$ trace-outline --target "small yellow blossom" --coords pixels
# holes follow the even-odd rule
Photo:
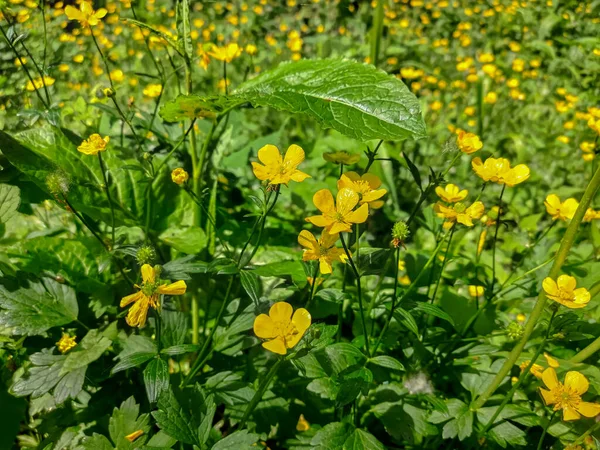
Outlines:
[[[496,159],[491,157],[482,162],[481,158],[477,157],[472,160],[472,167],[476,174],[485,181],[491,181],[500,184],[504,184],[511,187],[523,182],[529,178],[530,174],[529,167],[524,164],[520,164],[511,169],[510,163],[507,159],[503,158]]]
[[[83,1],[80,5],[79,9],[70,5],[66,6],[65,13],[69,20],[77,20],[82,27],[89,27],[97,25],[102,18],[106,16],[107,12],[106,8],[101,8],[94,12],[91,2]]]
[[[342,232],[352,232],[352,224],[359,223],[363,223],[367,220],[369,208],[366,203],[362,204],[357,210],[353,210],[360,200],[359,194],[348,188],[343,188],[338,191],[335,202],[332,194],[329,189],[323,189],[316,192],[313,197],[313,202],[318,209],[322,212],[322,215],[312,216],[305,219],[310,222],[319,227],[324,227],[331,234]]]
[[[457,138],[457,144],[459,148],[463,153],[470,154],[476,152],[482,148],[483,144],[480,139],[476,134],[463,131],[460,131]]]
[[[517,321],[521,323],[525,321],[526,319],[526,315],[522,313],[518,313],[516,317]]]
[[[327,274],[332,273],[332,261],[338,261],[344,263],[348,260],[344,250],[335,246],[340,234],[330,234],[324,229],[318,241],[310,231],[306,230],[302,230],[298,237],[298,243],[305,248],[303,251],[303,261],[319,260],[320,274]]]
[[[447,184],[443,189],[440,185],[436,187],[435,191],[438,197],[443,201],[449,203],[453,203],[461,201],[465,199],[468,194],[468,190],[464,189],[462,190],[457,186],[453,184]]]
[[[140,291],[122,298],[120,305],[122,308],[132,303],[134,303],[127,313],[126,320],[127,324],[133,327],[143,327],[146,321],[148,311],[149,307],[157,308],[159,304],[159,295],[182,295],[186,292],[187,286],[185,282],[181,280],[170,284],[162,284],[156,278],[156,269],[148,264],[144,264],[141,269],[142,278],[143,282],[141,286],[135,285]]]
[[[58,349],[60,353],[64,354],[77,345],[76,341],[76,337],[72,337],[67,333],[63,333],[61,338],[60,339],[56,344]]]
[[[151,98],[155,98],[161,95],[162,91],[162,85],[160,84],[149,84],[144,88],[143,93],[143,95]]]
[[[589,388],[589,383],[586,377],[582,374],[576,371],[568,371],[564,380],[564,384],[558,381],[556,370],[552,367],[548,367],[542,374],[542,379],[545,385],[549,389],[540,388],[540,392],[545,404],[549,406],[553,405],[553,411],[563,410],[563,420],[568,421],[580,419],[582,415],[589,418],[597,416],[600,412],[600,404],[582,401],[581,396],[587,392]]]
[[[102,137],[98,134],[94,133],[87,139],[83,141],[77,149],[80,152],[87,155],[96,155],[100,152],[105,151],[110,139],[108,136]]]
[[[570,198],[562,202],[558,196],[554,194],[549,194],[544,203],[544,204],[548,213],[552,216],[553,220],[559,220],[566,221],[572,219],[580,203],[574,198]]]
[[[296,430],[300,432],[308,431],[310,429],[310,425],[303,415],[304,414],[300,414],[296,427]]]
[[[485,294],[484,293],[485,290],[483,286],[471,285],[469,285],[468,288],[469,295],[473,297],[481,297]]]
[[[177,168],[172,171],[171,176],[173,182],[179,185],[181,185],[185,183],[189,178],[189,174],[182,168]]]
[[[577,309],[585,307],[590,300],[591,296],[589,291],[584,288],[576,288],[576,278],[565,274],[559,276],[556,281],[549,277],[544,278],[542,286],[545,292],[549,298],[571,309]]]
[[[32,92],[39,89],[43,88],[45,84],[46,87],[51,86],[55,83],[55,79],[51,77],[47,76],[42,77],[39,77],[33,80],[33,83],[31,80],[27,82],[26,87],[25,85],[26,90]]]
[[[385,189],[379,189],[382,183],[378,176],[370,173],[365,173],[362,176],[355,172],[345,172],[340,178],[337,183],[338,190],[348,188],[358,194],[360,199],[359,204],[368,204],[370,208],[375,209],[381,208],[384,203],[381,199],[388,191]]]
[[[468,207],[460,202],[456,203],[450,207],[438,202],[434,205],[434,210],[438,216],[445,219],[443,226],[446,229],[450,228],[457,222],[469,227],[474,226],[473,219],[480,219],[484,212],[484,206],[482,202],[478,201]]]
[[[300,308],[293,312],[292,306],[286,302],[277,302],[272,305],[269,311],[269,315],[261,314],[255,318],[253,327],[256,337],[267,340],[261,344],[266,349],[278,354],[285,355],[287,351],[297,345],[311,324],[311,315],[306,309]]]
[[[242,52],[242,50],[237,43],[231,43],[226,46],[220,47],[213,44],[211,50],[207,53],[215,59],[229,63],[234,59],[240,56]]]
[[[544,367],[538,364],[533,364],[531,368],[530,369],[530,373],[537,378],[540,379],[542,378],[542,374],[544,370]],[[522,374],[523,373],[529,365],[531,361],[527,360],[528,361],[524,361],[519,367]]]
[[[272,185],[283,184],[287,185],[290,181],[301,182],[311,176],[297,169],[297,167],[305,160],[305,153],[303,149],[297,145],[293,144],[288,148],[284,157],[276,146],[268,144],[259,149],[258,154],[258,158],[262,164],[256,162],[252,162],[253,172],[258,179],[262,181],[267,181]]]

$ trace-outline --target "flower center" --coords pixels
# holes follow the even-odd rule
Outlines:
[[[141,288],[142,293],[147,297],[152,297],[156,292],[158,288],[159,284],[155,282],[156,283],[150,283],[146,282],[145,284],[144,282]]]
[[[459,202],[455,204],[454,209],[457,213],[463,213],[467,209],[465,205],[463,203]]]
[[[581,400],[580,395],[574,392],[568,388],[563,385],[560,385],[555,388],[554,396],[556,401],[555,410],[567,408],[577,408]]]
[[[337,212],[336,212],[334,217],[335,221],[340,222],[344,222],[344,217],[341,213]]]
[[[356,192],[358,193],[362,200],[362,195],[363,195],[371,191],[371,188],[368,182],[363,180],[359,180],[354,183]]]
[[[565,289],[561,287],[562,288],[559,288],[557,296],[561,299],[564,300],[569,301],[573,299],[573,293],[569,290]]]

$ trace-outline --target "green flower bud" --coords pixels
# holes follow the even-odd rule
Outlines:
[[[49,191],[56,197],[60,195],[66,195],[69,191],[69,181],[68,177],[63,171],[58,170],[49,174],[46,178],[46,185]]]
[[[524,330],[522,326],[516,322],[512,322],[508,325],[507,330],[507,334],[510,340],[517,340],[521,338],[523,334]]]
[[[399,221],[394,224],[392,231],[392,246],[396,248],[400,246],[409,235],[410,231],[405,221]]]
[[[156,258],[156,251],[152,246],[148,245],[144,245],[137,250],[136,257],[139,265],[148,264],[152,264]]]

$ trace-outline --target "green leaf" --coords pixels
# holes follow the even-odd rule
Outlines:
[[[422,180],[418,169],[410,159],[406,153],[402,151],[402,154],[406,162],[410,172],[417,186],[422,193],[423,191],[422,184]]]
[[[109,440],[105,436],[95,433],[90,437],[86,438],[82,443],[83,449],[88,450],[115,450]]]
[[[366,360],[365,356],[358,348],[351,344],[347,343],[338,343],[325,347],[325,352],[334,372],[337,374],[348,368]]]
[[[488,431],[488,437],[504,448],[512,448],[516,446],[524,446],[528,445],[527,434],[522,430],[507,420],[502,418],[503,414],[501,413],[494,423],[493,427]],[[482,423],[487,424],[496,410],[496,407],[490,407],[477,410],[477,419]]]
[[[243,287],[248,295],[253,301],[257,306],[260,302],[261,290],[260,281],[259,277],[252,271],[242,270],[240,273],[240,279]]]
[[[345,371],[340,375],[339,388],[335,398],[336,406],[339,407],[352,403],[358,397],[361,392],[365,395],[368,394],[369,388],[373,380],[373,375],[371,371],[361,366],[358,370],[353,370]]]
[[[195,261],[196,255],[187,255],[187,256],[170,261],[162,266],[163,271],[161,276],[166,279],[175,280],[191,280],[192,278],[190,274],[205,273],[208,271],[208,264],[201,261]]]
[[[373,139],[400,140],[411,138],[419,139],[426,136],[426,129],[421,114],[419,102],[402,81],[372,66],[348,60],[336,59],[306,60],[284,63],[272,70],[266,71],[255,78],[244,83],[233,93],[233,97],[243,99],[250,102],[255,106],[265,106],[293,113],[307,114],[326,128],[332,128],[356,140],[365,141]]]
[[[346,422],[334,422],[325,426],[315,434],[310,443],[312,450],[338,450],[343,448],[346,441],[353,433],[355,429],[353,425]]]
[[[31,283],[29,288],[21,288],[12,292],[7,290],[4,286],[0,286],[0,326],[7,327],[7,332],[13,335],[38,335],[53,327],[65,325],[77,319],[78,313],[78,306],[75,292],[72,288],[49,279],[45,279],[41,282]]]
[[[131,396],[121,404],[119,408],[115,408],[109,422],[109,433],[112,440],[115,444],[117,450],[135,450],[142,446],[146,441],[147,435],[151,428],[148,414],[139,415],[139,406],[135,401],[134,397]],[[132,443],[126,439],[126,436],[140,430],[144,433]]]
[[[343,446],[343,450],[385,450],[385,448],[377,438],[368,432],[360,429],[355,429],[353,433],[348,437]]]
[[[165,104],[161,109],[159,114],[166,122],[174,122],[199,118],[213,118],[241,104],[245,103],[244,99],[239,99],[222,96],[202,97],[197,95],[180,95],[174,100]]]
[[[167,348],[180,345],[184,343],[188,330],[188,317],[185,313],[177,311],[171,311],[163,310],[161,315],[162,325],[161,340],[163,348]]]
[[[156,358],[151,360],[144,370],[143,375],[147,396],[150,403],[155,403],[162,393],[169,389],[169,369],[167,363],[163,360],[159,358]]]
[[[178,21],[177,26],[179,38],[178,41],[179,42],[184,55],[187,61],[191,61],[193,56],[192,53],[192,44],[190,34],[189,0],[182,0],[177,3]]]
[[[151,412],[156,421],[158,426],[166,433],[177,440],[187,444],[200,446],[201,444],[198,439],[197,429],[192,422],[190,416],[183,410],[173,392],[169,390],[160,395],[157,405],[160,410]]]
[[[196,352],[201,349],[200,345],[194,344],[178,344],[180,345],[175,345],[161,350],[161,354],[172,355],[178,355],[186,353]]]
[[[382,273],[385,268],[385,264],[392,253],[392,249],[366,248],[361,250],[357,266],[361,275],[370,275]]]
[[[418,302],[413,309],[420,312],[437,317],[448,322],[453,326],[455,326],[454,319],[453,321],[452,317],[436,305],[433,305],[429,303],[423,302]]]
[[[448,410],[447,412],[434,411],[429,418],[430,422],[438,424],[446,422],[443,428],[443,439],[453,439],[458,437],[461,442],[472,434],[473,418],[474,418],[473,413],[465,403],[457,399],[451,399],[446,402]]]
[[[66,374],[56,385],[53,392],[54,394],[54,400],[56,404],[60,404],[69,398],[76,398],[81,391],[85,380],[85,374],[88,367],[82,367]],[[64,365],[62,370],[64,371]]]
[[[159,237],[163,242],[177,250],[187,254],[195,254],[200,252],[207,246],[208,240],[204,231],[202,228],[195,226],[189,226],[185,227],[171,227],[162,233]]]
[[[411,314],[407,311],[400,307],[397,307],[395,312],[393,314],[394,318],[406,328],[410,331],[415,334],[415,336],[419,337],[419,331],[418,326],[415,320]]]
[[[139,352],[135,353],[121,357],[120,360],[114,367],[111,371],[111,375],[119,372],[130,368],[139,366],[155,356],[156,356],[156,352]]]
[[[146,29],[159,36],[163,39],[174,49],[183,57],[182,50],[176,41],[168,35],[162,32],[148,24],[132,19],[121,19],[125,22],[133,24],[143,29]]]
[[[251,450],[256,448],[255,445],[259,438],[257,434],[248,432],[248,430],[241,430],[235,432],[220,440],[210,449],[213,450],[228,450],[232,449],[239,450]]]
[[[404,366],[396,359],[390,356],[382,355],[380,356],[373,357],[369,359],[369,363],[382,367],[394,370],[400,371],[404,371]]]
[[[91,330],[73,350],[68,353],[63,369],[63,373],[69,372],[86,366],[100,357],[111,345],[112,341],[99,333],[98,330]]]
[[[0,184],[0,223],[5,223],[9,220],[15,215],[20,204],[20,191],[18,187],[4,184]]]

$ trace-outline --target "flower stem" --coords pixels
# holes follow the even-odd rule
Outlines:
[[[264,394],[268,388],[276,374],[279,368],[285,359],[283,357],[279,357],[275,363],[271,367],[265,376],[258,389],[249,403],[239,424],[239,428],[241,429],[245,426],[248,419],[262,398]]]
[[[395,264],[395,273],[394,288],[391,306],[387,319],[373,349],[373,354],[376,354],[378,348],[391,322],[396,305],[399,273],[400,248],[400,246],[396,247]]]
[[[340,233],[340,239],[347,257],[356,279],[357,284],[357,288],[359,309],[365,343],[365,349],[367,357],[370,357],[369,342],[369,335],[368,335],[364,310],[362,299],[362,292],[360,279],[360,275],[356,266],[347,247],[346,243],[344,239],[343,234]]]
[[[561,243],[548,276],[553,279],[557,278],[566,259],[570,249],[574,242],[578,230],[586,211],[600,186],[600,167],[595,173],[587,187],[582,197],[578,207],[562,238]],[[476,410],[483,406],[489,398],[493,394],[509,372],[515,363],[522,351],[534,329],[537,322],[544,310],[547,299],[546,295],[542,289],[531,314],[526,324],[522,338],[512,350],[504,364],[500,369],[490,384],[484,392],[473,405],[472,409]]]
[[[553,411],[546,425],[543,430],[543,432],[541,436],[537,446],[537,450],[541,450],[542,448],[544,439],[547,433],[547,431],[553,420],[557,412],[558,411]]]
[[[316,261],[315,266],[315,270],[314,268],[313,273],[311,287],[308,300],[306,303],[306,308],[308,308],[312,302],[315,292],[318,279],[319,271],[319,261]]]
[[[584,361],[595,353],[600,349],[600,336],[593,341],[593,342],[583,349],[569,360],[569,362],[574,363],[580,363]]]
[[[101,152],[98,152],[98,157],[101,170],[104,181],[106,194],[110,208],[111,212],[111,216],[112,224],[111,223],[112,231],[112,246],[114,249],[116,239],[115,238],[115,217],[114,206],[111,198],[108,179],[107,175],[107,171],[103,160]]]
[[[440,273],[438,277],[434,291],[430,300],[432,304],[434,303],[441,281],[443,274],[444,269],[447,262],[448,257],[451,247],[453,236],[456,228],[456,224],[452,226],[449,237],[446,250],[444,256],[440,270]]]
[[[505,191],[506,185],[504,184],[501,191],[498,203],[498,215],[496,220],[496,224],[494,238],[492,246],[492,277],[489,291],[491,296],[493,292],[495,283],[496,271],[496,253],[497,239],[501,220],[502,210],[502,199]]]

